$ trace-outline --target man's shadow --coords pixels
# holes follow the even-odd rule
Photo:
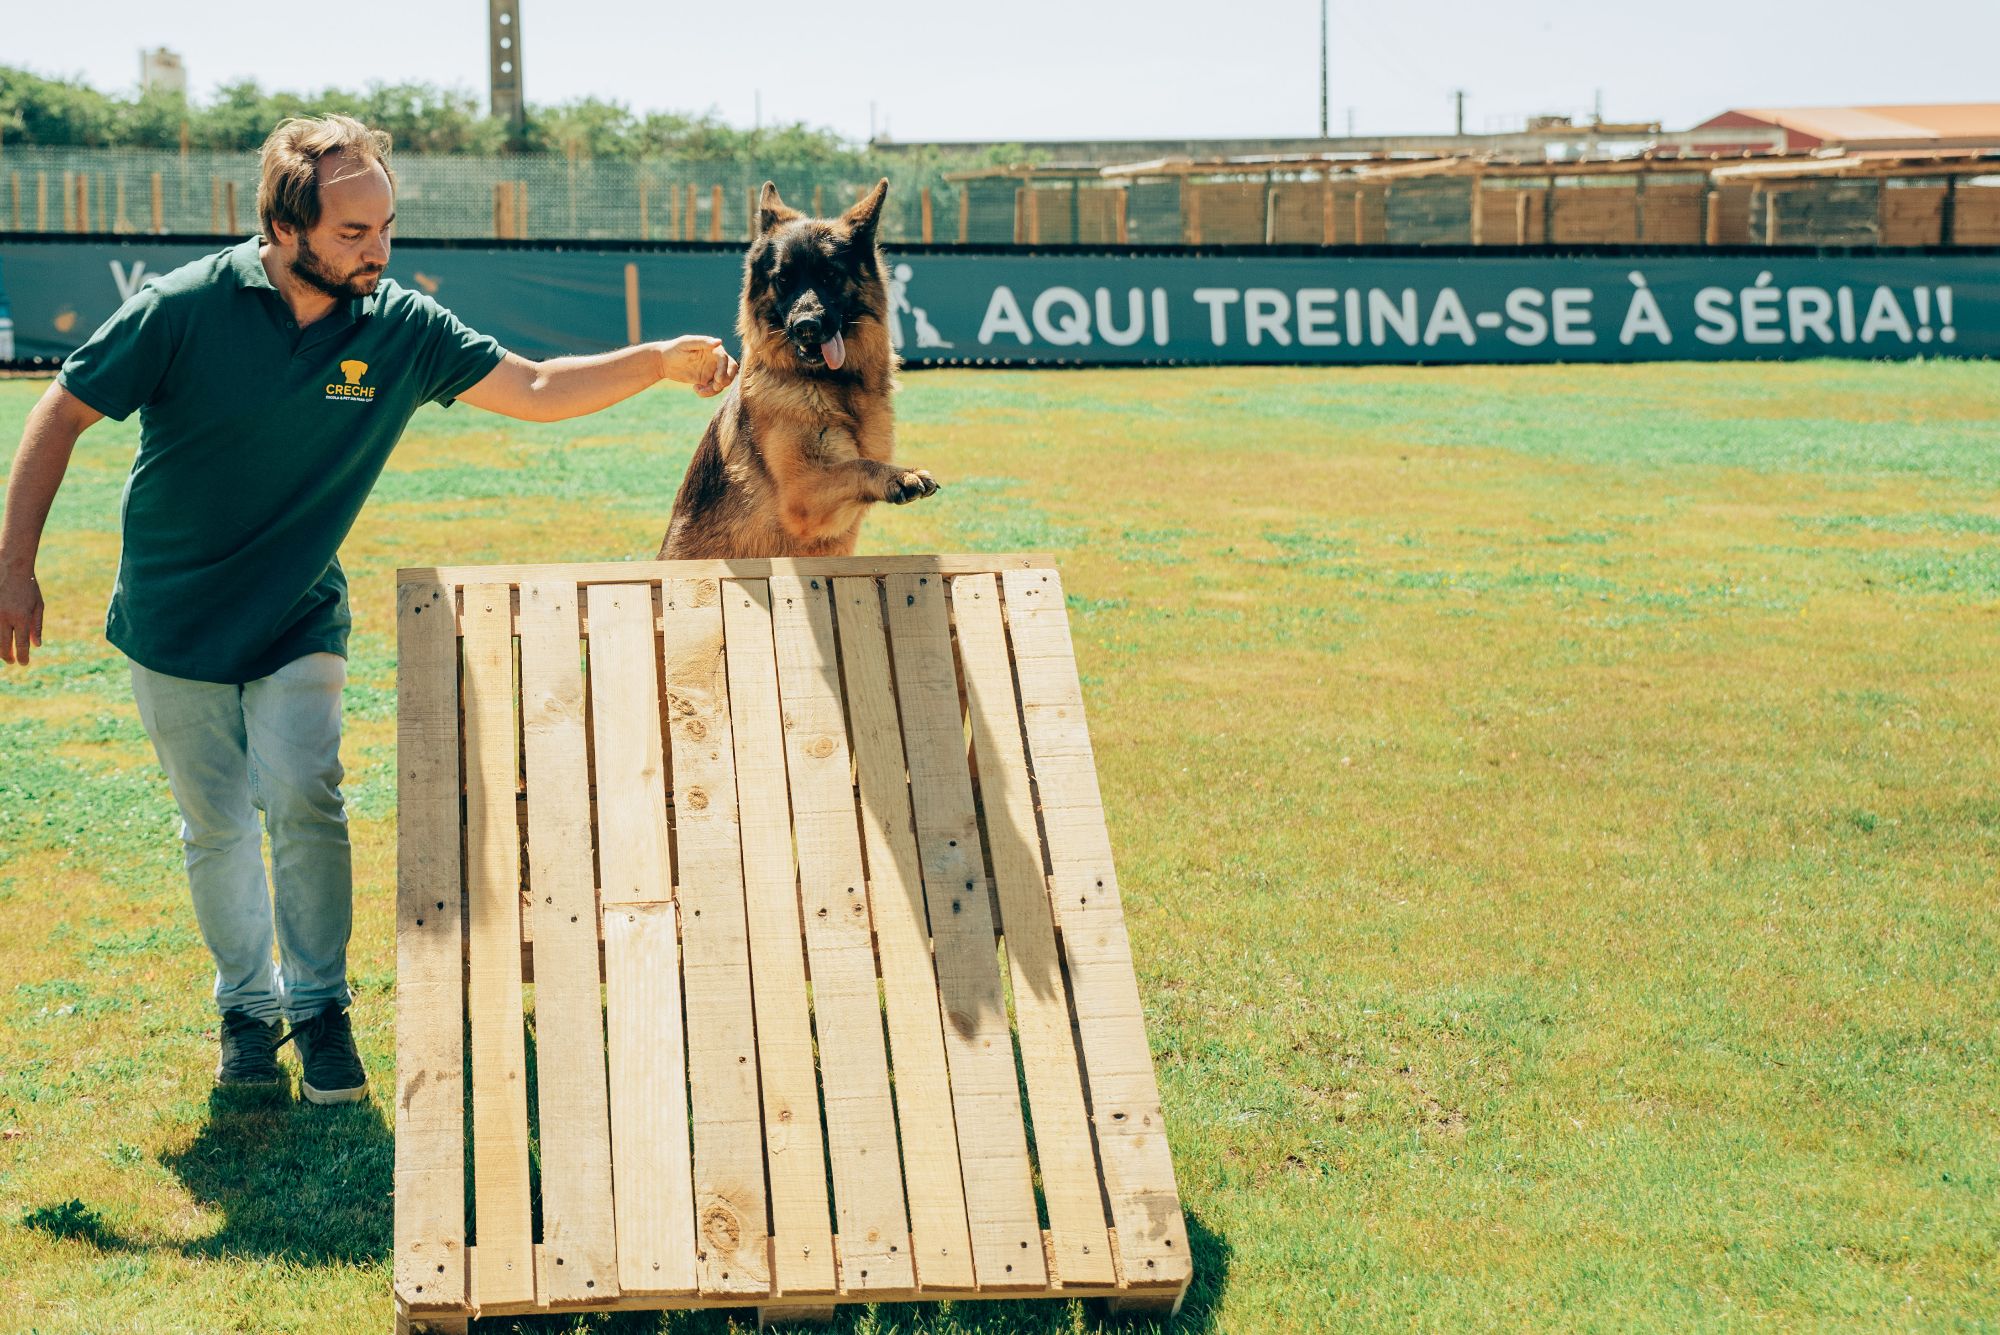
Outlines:
[[[209,1117],[192,1143],[160,1158],[198,1200],[219,1210],[225,1218],[220,1231],[184,1246],[189,1255],[281,1257],[311,1263],[377,1263],[389,1258],[392,1242],[393,1133],[373,1100],[324,1107],[278,1098],[260,1100],[217,1091],[211,1095]]]
[[[191,1144],[159,1157],[196,1199],[223,1214],[223,1227],[209,1236],[176,1245],[136,1242],[106,1222],[99,1212],[78,1198],[25,1211],[20,1224],[52,1236],[74,1239],[106,1253],[163,1246],[196,1257],[274,1257],[309,1263],[386,1264],[392,1245],[393,1135],[373,1101],[325,1107],[294,1103],[290,1095],[217,1091],[211,1092],[209,1117]]]

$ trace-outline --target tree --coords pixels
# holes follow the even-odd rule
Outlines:
[[[48,79],[17,68],[0,66],[0,135],[13,142],[43,145],[107,146],[118,141],[119,109],[112,99],[78,81]]]
[[[551,106],[529,108],[527,138],[530,147],[560,152],[572,159],[631,156],[636,121],[625,105],[589,97]]]

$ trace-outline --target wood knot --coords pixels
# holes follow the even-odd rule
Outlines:
[[[831,755],[835,748],[834,740],[829,736],[819,736],[812,741],[805,747],[807,754],[815,758],[824,759]]]
[[[689,807],[694,810],[703,810],[709,805],[709,798],[705,791],[698,787],[691,787],[684,795],[684,800]]]
[[[699,718],[690,717],[685,720],[683,730],[690,739],[703,739],[707,733],[707,728],[705,722]]]
[[[734,1211],[723,1203],[717,1202],[709,1204],[703,1211],[701,1222],[702,1237],[711,1247],[724,1252],[735,1252],[741,1236],[741,1226]]]

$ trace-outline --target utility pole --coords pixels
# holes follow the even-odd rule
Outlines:
[[[1328,26],[1328,0],[1321,0],[1320,9],[1320,99],[1319,134],[1322,139],[1327,138],[1329,133],[1328,112],[1329,87],[1328,50],[1329,37]]]
[[[1455,89],[1453,94],[1455,105],[1455,134],[1461,137],[1465,134],[1464,109],[1466,94],[1465,89]]]
[[[525,112],[520,15],[520,0],[489,0],[489,61],[491,114],[506,124],[510,142],[515,147],[521,146],[525,131]]]
[[[1355,134],[1355,109],[1352,105],[1345,108],[1346,136],[1351,139]]]

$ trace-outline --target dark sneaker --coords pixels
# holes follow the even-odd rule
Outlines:
[[[330,1003],[314,1017],[294,1024],[284,1040],[294,1042],[303,1067],[302,1092],[314,1104],[332,1104],[358,1101],[366,1096],[366,1074],[354,1043],[347,1013],[338,1003]]]
[[[283,1027],[278,1020],[261,1021],[242,1010],[223,1011],[220,1028],[221,1057],[216,1072],[217,1085],[235,1088],[257,1089],[281,1085],[286,1079],[276,1057]]]

